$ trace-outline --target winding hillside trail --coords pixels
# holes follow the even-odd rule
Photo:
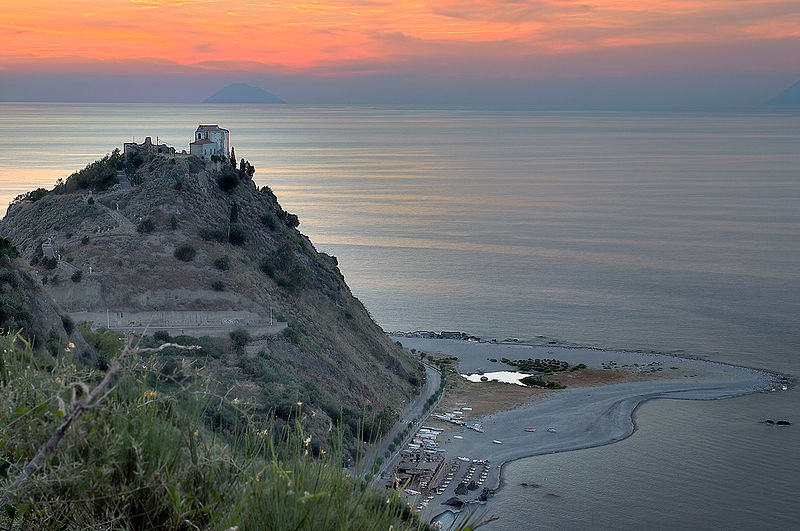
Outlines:
[[[96,201],[95,204],[99,206],[107,212],[118,224],[117,228],[122,230],[124,232],[128,232],[132,233],[135,232],[135,224],[126,217],[119,211],[115,209],[109,207],[105,205],[100,201]]]

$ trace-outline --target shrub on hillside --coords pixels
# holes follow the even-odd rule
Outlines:
[[[160,330],[153,333],[153,337],[157,342],[162,343],[167,343],[172,342],[172,338],[168,332],[164,330]]]
[[[221,271],[225,271],[229,270],[230,266],[230,260],[227,255],[223,255],[214,261],[214,266]]]
[[[35,202],[41,199],[46,196],[50,192],[44,188],[37,188],[37,189],[30,191],[24,193],[17,196],[13,199],[12,204],[16,204],[25,201]]]
[[[239,184],[240,178],[236,172],[226,166],[222,171],[220,171],[217,177],[217,182],[220,189],[227,194],[231,194]]]
[[[273,202],[277,203],[277,197],[269,186],[263,186],[260,190],[261,193],[268,196]]]
[[[174,256],[178,259],[182,261],[188,262],[193,260],[196,255],[196,249],[190,244],[183,244],[176,248],[174,252]]]
[[[200,233],[201,238],[205,241],[215,241],[219,243],[223,243],[227,241],[228,237],[225,231],[220,229],[214,229],[209,227],[205,227],[200,229]]]
[[[282,335],[293,344],[299,344],[302,336],[302,333],[299,325],[293,318],[290,323],[288,323],[287,327],[282,331]]]
[[[147,217],[142,219],[137,226],[137,232],[142,233],[151,233],[155,228],[155,224],[151,218]]]
[[[243,225],[238,223],[231,223],[228,238],[231,244],[238,246],[242,246],[247,240],[247,236],[246,231]]]
[[[12,294],[0,292],[0,329],[15,331],[24,330],[26,335],[29,335],[33,326],[33,317],[31,313],[19,303]]]
[[[71,276],[71,280],[75,283],[81,282],[82,278],[82,271],[78,270],[76,270]]]
[[[116,175],[117,169],[122,169],[125,163],[124,158],[119,149],[115,149],[112,153],[99,160],[89,164],[83,169],[71,174],[64,182],[58,181],[54,191],[60,192],[70,192],[80,190],[106,190],[118,182]]]
[[[273,231],[279,227],[280,222],[278,218],[272,211],[268,210],[268,211],[264,212],[260,218],[263,224]]]
[[[136,180],[135,177],[136,170],[143,165],[144,159],[140,153],[135,152],[128,155],[125,162],[124,166],[124,170],[126,174],[132,182]]]
[[[186,159],[188,164],[190,173],[197,173],[205,168],[205,162],[198,157],[194,156],[190,156]]]
[[[243,328],[238,328],[231,332],[230,333],[230,338],[235,348],[240,349],[244,347],[251,339],[249,332]]]
[[[283,211],[283,220],[285,225],[290,228],[295,228],[299,226],[300,222],[298,216],[294,214]]]
[[[20,254],[16,247],[8,240],[0,236],[0,263],[5,264],[12,259],[18,258]]]
[[[300,291],[306,286],[308,275],[307,271],[288,244],[285,244],[274,253],[262,259],[260,269],[277,283],[280,287],[285,287],[293,291]]]

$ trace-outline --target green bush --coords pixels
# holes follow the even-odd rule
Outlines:
[[[214,262],[214,266],[221,271],[225,271],[229,270],[230,266],[230,261],[229,256],[225,255],[217,258]]]
[[[237,246],[242,246],[247,240],[247,234],[245,229],[243,225],[238,223],[233,223],[230,225],[228,238],[230,243]]]
[[[292,320],[282,332],[282,335],[292,343],[299,344],[302,336],[302,333],[300,327],[296,321]]]
[[[155,225],[152,219],[148,217],[142,219],[137,226],[137,232],[142,233],[151,233],[155,229]]]
[[[17,331],[21,329],[25,331],[26,335],[30,335],[33,331],[33,317],[28,310],[21,305],[11,293],[6,293],[0,292],[0,328],[7,331]]]
[[[89,164],[85,168],[70,175],[65,182],[58,182],[54,190],[55,192],[71,192],[79,190],[106,190],[118,182],[116,175],[117,169],[122,169],[124,163],[123,156],[117,148],[113,153],[107,155],[102,159]]]
[[[190,244],[183,244],[176,248],[174,252],[174,256],[178,259],[182,261],[188,262],[193,260],[196,255],[196,249]]]
[[[283,220],[285,225],[290,228],[295,228],[299,226],[300,222],[298,216],[294,214],[286,212],[283,212]]]
[[[75,270],[71,276],[71,280],[75,283],[79,283],[82,279],[82,271],[78,270],[76,272]]]
[[[277,203],[277,198],[276,196],[270,187],[265,185],[260,189],[260,193],[261,193],[269,197],[273,203]]]
[[[251,340],[251,336],[247,330],[243,328],[239,328],[230,332],[230,338],[234,347],[238,349],[242,349]]]
[[[566,386],[554,381],[547,381],[540,378],[536,376],[528,376],[521,379],[520,382],[528,386],[535,387],[540,387],[548,389],[564,389]]]
[[[227,194],[231,194],[239,184],[240,178],[237,172],[226,166],[217,175],[217,182],[220,189]]]
[[[262,260],[260,267],[261,271],[271,278],[275,279],[276,269],[270,257],[267,257]]]
[[[124,340],[120,333],[104,328],[99,328],[93,331],[88,323],[79,323],[77,327],[83,337],[96,351],[100,357],[107,360],[115,357],[121,350],[124,344]]]
[[[280,221],[276,215],[271,211],[267,211],[261,215],[260,219],[265,226],[274,231],[280,226]]]
[[[219,243],[223,243],[228,240],[228,236],[226,231],[219,229],[215,229],[208,227],[204,228],[201,228],[199,233],[201,237],[204,241],[215,241]]]
[[[12,202],[12,204],[16,204],[25,201],[35,202],[41,199],[46,196],[50,192],[44,188],[38,188],[36,189],[16,196]]]
[[[274,253],[262,259],[260,269],[276,282],[279,286],[288,288],[293,291],[299,291],[306,287],[308,273],[289,245],[285,244]]]
[[[214,291],[221,292],[225,290],[225,283],[219,280],[215,280],[217,281],[212,282],[211,286]]]
[[[162,330],[156,331],[153,335],[154,340],[161,344],[168,343],[172,342],[172,339],[170,335],[167,331]]]

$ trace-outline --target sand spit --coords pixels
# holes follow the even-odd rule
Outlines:
[[[609,444],[630,436],[635,429],[633,414],[638,405],[647,400],[661,398],[705,400],[726,398],[757,392],[782,389],[779,376],[758,370],[702,360],[659,354],[601,350],[585,348],[468,342],[464,341],[397,337],[406,348],[458,357],[460,373],[509,369],[508,365],[488,359],[556,358],[573,364],[584,363],[589,367],[614,371],[618,369],[655,375],[652,379],[586,387],[569,387],[512,409],[464,420],[479,423],[484,433],[460,427],[448,430],[448,437],[440,442],[448,460],[460,456],[488,461],[496,472],[488,477],[487,486],[499,488],[502,484],[501,465],[516,459],[551,453],[562,452]],[[423,512],[429,518],[449,510],[441,503],[453,496],[456,485],[455,481],[431,500]],[[524,431],[525,427],[537,427],[536,431]],[[491,512],[491,497],[486,508]]]

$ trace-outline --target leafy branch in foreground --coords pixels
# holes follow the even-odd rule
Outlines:
[[[86,398],[78,403],[53,433],[47,442],[43,444],[10,486],[6,490],[0,498],[0,507],[6,506],[13,492],[37,470],[45,458],[54,451],[56,447],[63,438],[71,425],[86,412],[98,408],[113,390],[110,386],[112,380],[123,367],[123,363],[134,354],[156,353],[171,347],[187,350],[194,350],[200,348],[196,346],[185,346],[173,343],[167,343],[155,348],[140,348],[132,346],[132,338],[129,337],[121,353],[108,370],[102,380],[95,388],[88,392]],[[82,382],[72,384],[88,391],[88,386]]]

